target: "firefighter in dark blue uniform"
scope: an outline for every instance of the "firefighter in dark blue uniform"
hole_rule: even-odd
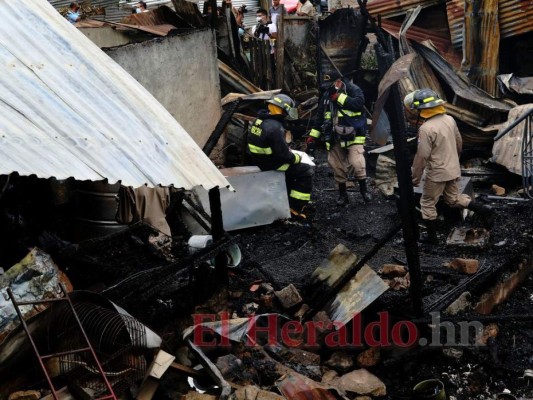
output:
[[[259,111],[257,118],[250,127],[248,135],[248,149],[255,164],[263,171],[274,170],[285,172],[285,177],[292,216],[305,218],[305,208],[311,199],[312,179],[314,171],[313,167],[307,164],[301,163],[301,157],[296,153],[291,152],[285,140],[285,131],[283,124],[295,102],[288,96],[283,94],[277,94],[267,101],[269,111],[263,110]]]

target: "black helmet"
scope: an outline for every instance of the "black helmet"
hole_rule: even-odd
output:
[[[411,107],[413,109],[418,109],[416,110],[431,108],[441,105],[445,103],[436,92],[428,88],[424,88],[419,90],[414,93],[413,100]]]
[[[278,106],[284,110],[286,115],[290,115],[291,111],[295,106],[295,102],[288,96],[284,94],[277,94],[265,102]]]

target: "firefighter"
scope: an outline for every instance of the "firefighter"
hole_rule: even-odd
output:
[[[315,124],[306,140],[308,147],[312,149],[316,146],[315,140],[322,137],[325,142],[328,153],[328,162],[333,171],[335,181],[338,185],[339,195],[337,202],[337,206],[346,206],[349,202],[346,186],[349,166],[353,169],[353,174],[359,183],[360,192],[366,204],[371,201],[372,197],[367,188],[366,173],[366,163],[364,155],[364,149],[366,130],[366,118],[363,112],[365,100],[363,91],[346,78],[339,78],[325,91],[320,100]]]
[[[437,93],[430,89],[421,89],[407,95],[403,102],[411,111],[418,114],[418,118],[423,122],[418,131],[418,145],[412,168],[413,176],[413,185],[418,187],[425,169],[426,173],[425,183],[420,201],[422,216],[427,229],[427,235],[420,240],[432,244],[438,244],[436,229],[437,212],[436,205],[441,195],[449,206],[459,208],[467,208],[479,214],[487,227],[492,226],[494,219],[494,215],[491,209],[483,205],[476,203],[468,196],[464,194],[459,194],[458,182],[460,178],[460,167],[459,158],[462,148],[462,139],[455,120],[447,114],[443,105],[445,101],[441,99]]]
[[[305,209],[311,199],[312,181],[314,170],[312,166],[301,162],[301,155],[291,152],[285,140],[285,130],[283,124],[295,104],[289,96],[282,94],[277,94],[267,101],[268,111],[264,110],[259,111],[257,118],[250,126],[247,138],[249,152],[254,163],[263,171],[274,170],[285,172],[285,177],[287,188],[291,215],[296,218],[306,218]]]

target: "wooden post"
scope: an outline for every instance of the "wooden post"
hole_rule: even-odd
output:
[[[276,51],[276,60],[275,58],[276,66],[275,88],[283,88],[284,74],[284,28],[285,12],[284,5],[281,5],[282,9],[280,13],[277,18],[277,28]]]

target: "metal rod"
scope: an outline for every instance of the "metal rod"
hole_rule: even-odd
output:
[[[84,348],[73,350],[55,353],[47,355],[40,356],[42,360],[46,359],[63,356],[63,355],[67,355],[84,352],[89,351],[91,350],[89,349],[91,348],[88,347]]]
[[[51,391],[52,396],[55,400],[59,400],[59,397],[44,364],[42,359],[39,354],[39,351],[32,337],[28,327],[20,310],[18,306],[18,303],[13,294],[12,290],[8,286],[7,292],[14,306],[16,312],[21,322],[23,328],[31,345],[38,360],[40,366],[44,374]]]
[[[63,283],[60,283],[60,287],[66,300],[67,300],[72,311],[74,317],[78,324],[85,341],[88,344],[90,352],[103,379],[108,390],[113,399],[117,400],[117,398],[101,364],[90,342],[88,337],[78,316],[76,312],[73,304]]]
[[[533,109],[530,109],[523,114],[514,121],[507,127],[502,131],[499,133],[494,137],[494,141],[496,141],[500,139],[507,134],[515,127],[531,114],[533,114]]]

